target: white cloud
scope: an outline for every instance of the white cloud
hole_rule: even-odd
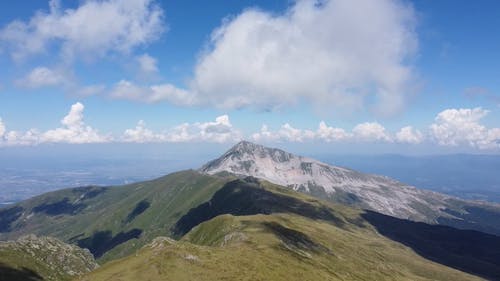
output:
[[[499,148],[500,146],[500,128],[493,128],[489,129],[478,122],[490,112],[479,107],[478,108],[468,109],[447,109],[439,113],[435,119],[435,123],[430,126],[431,133],[435,140],[441,145],[448,145],[455,146],[465,144],[482,149]]]
[[[390,136],[387,133],[384,127],[380,124],[376,122],[366,122],[357,125],[353,128],[352,132],[354,133],[354,137],[359,140],[364,141],[382,141],[391,142],[392,140]]]
[[[242,139],[242,134],[236,129],[233,126],[230,122],[228,115],[223,115],[216,118],[214,122],[197,123],[191,124],[185,123],[174,128],[167,136],[168,140],[172,142],[202,141],[222,143],[231,141],[232,142],[237,141]]]
[[[34,129],[31,129],[26,132],[12,131],[10,131],[6,132],[4,136],[4,142],[0,141],[0,146],[5,145],[10,146],[31,145],[35,145],[39,143],[39,141],[40,135],[38,131]]]
[[[0,140],[3,137],[6,131],[5,125],[4,124],[2,120],[2,118],[0,118]]]
[[[327,142],[338,141],[343,141],[348,139],[353,135],[340,128],[328,127],[325,122],[321,121],[316,131],[305,129],[298,129],[287,123],[281,126],[279,130],[275,132],[269,131],[268,127],[264,124],[259,132],[251,135],[252,139],[257,142],[263,141],[264,142],[286,141],[291,142],[302,142],[315,140],[319,140]]]
[[[273,132],[271,132],[266,124],[263,124],[261,128],[260,132],[254,133],[251,135],[251,139],[257,142],[270,142],[277,141],[279,140],[279,136]]]
[[[192,94],[185,90],[177,88],[170,84],[164,84],[149,86],[140,86],[126,80],[122,80],[116,83],[110,93],[110,97],[116,99],[124,99],[149,103],[156,103],[165,100],[177,105],[190,105],[194,104],[194,98]]]
[[[16,20],[11,22],[0,30],[0,44],[6,48],[14,59],[22,59],[30,55],[45,53],[55,46],[60,50],[62,56],[66,59],[73,60],[77,55],[87,57],[101,57],[113,52],[127,53],[137,46],[145,45],[158,38],[164,29],[163,22],[163,10],[151,0],[91,0],[81,1],[80,5],[74,9],[62,9],[59,0],[50,0],[50,11],[39,11],[27,21]]]
[[[417,37],[414,30],[415,20],[413,9],[405,2],[390,0],[375,1],[371,0],[358,1],[342,0],[319,1],[309,0],[299,0],[284,14],[277,15],[254,9],[246,10],[235,18],[226,21],[213,32],[206,52],[202,54],[194,71],[195,75],[188,89],[196,95],[196,102],[226,108],[254,107],[268,109],[294,104],[304,100],[311,101],[314,105],[333,107],[337,109],[358,109],[368,106],[388,114],[401,109],[410,90],[413,78],[412,68],[409,64],[417,49]]]
[[[260,132],[252,134],[252,139],[257,142],[271,142],[276,141],[283,142],[281,141],[294,142],[303,142],[307,140],[313,140],[315,136],[314,132],[310,130],[303,130],[295,128],[286,122],[278,131],[274,132],[269,131],[267,125],[263,125]]]
[[[55,86],[63,84],[67,82],[67,80],[64,75],[57,71],[50,69],[46,67],[36,67],[28,74],[23,78],[17,81],[16,84],[22,87],[33,88],[38,88],[48,86]]]
[[[402,128],[401,128],[399,132],[396,133],[396,141],[401,143],[418,144],[422,142],[424,138],[422,133],[418,130],[415,129],[411,126],[406,126]]]
[[[157,60],[153,57],[148,54],[144,54],[142,55],[141,55],[136,58],[139,68],[142,72],[147,74],[154,73],[158,72]]]
[[[0,147],[4,146],[21,145],[32,145],[38,143],[39,134],[37,130],[33,129],[26,132],[11,131],[7,131],[6,127],[1,118],[0,119]]]
[[[165,135],[153,133],[151,130],[146,128],[146,123],[142,120],[140,120],[137,125],[134,129],[127,129],[124,133],[123,137],[123,141],[128,142],[142,143],[159,142],[165,141],[166,139]]]
[[[344,129],[327,126],[325,122],[321,121],[317,130],[316,135],[318,139],[323,140],[327,142],[339,141],[346,140],[352,137],[352,133],[347,133]]]
[[[70,111],[61,121],[62,127],[47,131],[40,135],[40,142],[61,143],[96,143],[107,142],[112,139],[108,136],[101,136],[98,131],[89,126],[84,123],[84,117],[83,113],[84,109],[84,105],[78,102],[72,105]]]
[[[153,142],[214,142],[219,143],[234,142],[242,139],[242,135],[238,130],[234,128],[229,119],[229,115],[223,115],[218,117],[212,122],[197,122],[192,124],[188,123],[184,123],[176,126],[168,131],[160,133],[155,133],[145,127],[145,123],[141,119],[135,129],[127,129],[124,133],[121,139],[126,142],[146,143]]]

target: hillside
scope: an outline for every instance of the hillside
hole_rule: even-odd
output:
[[[228,183],[213,196],[211,200],[191,210],[178,221],[175,228],[181,239],[177,241],[165,237],[156,239],[133,255],[107,264],[79,280],[282,280],[481,280],[469,274],[481,275],[492,280],[500,279],[500,237],[474,231],[470,232],[451,228],[424,224],[411,224],[412,232],[429,227],[439,235],[429,247],[441,253],[439,259],[430,260],[430,256],[414,247],[390,240],[369,213],[320,200],[264,182],[249,178]],[[471,243],[473,238],[484,242],[474,245],[478,251],[462,253],[456,249]],[[444,236],[462,235],[468,233],[475,238],[464,235],[463,240],[440,240]],[[400,237],[408,238],[408,233],[400,233]],[[423,236],[423,240],[433,238]]]
[[[183,171],[150,181],[116,187],[86,187],[56,191],[39,196],[0,210],[0,238],[4,240],[15,239],[20,236],[32,233],[37,235],[52,236],[90,250],[97,259],[101,262],[130,254],[158,236],[167,236],[171,235],[170,229],[180,217],[190,209],[208,200],[228,179],[204,175],[194,171]]]
[[[361,173],[347,168],[329,165],[314,159],[295,155],[279,149],[267,147],[245,141],[241,141],[220,157],[206,164],[199,170],[203,173],[213,175],[221,173],[231,173],[236,175],[257,177],[288,188],[335,202],[374,211],[399,218],[430,223],[447,225],[465,229],[471,229],[500,235],[500,205],[491,203],[469,201],[463,200],[447,195],[413,187],[384,176]]]
[[[32,235],[22,237],[15,241],[4,242],[0,242],[0,281],[27,280],[36,280],[57,281],[72,280],[76,277],[85,274],[99,267],[90,252],[72,245],[69,245],[57,239],[49,237],[37,237]]]

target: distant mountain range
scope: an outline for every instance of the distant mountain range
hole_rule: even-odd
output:
[[[418,189],[383,176],[365,174],[345,168],[327,165],[316,160],[293,155],[284,151],[241,141],[219,158],[208,163],[198,170],[181,171],[150,181],[111,187],[88,186],[50,192],[0,209],[0,240],[15,240],[20,236],[31,234],[56,237],[65,243],[88,249],[102,266],[88,274],[84,274],[77,280],[236,280],[425,280],[500,280],[500,213],[498,205],[460,200],[450,196]],[[6,258],[10,268],[20,268],[19,260]],[[35,268],[31,270],[39,276],[44,275]]]

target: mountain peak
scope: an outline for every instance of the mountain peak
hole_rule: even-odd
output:
[[[218,158],[205,164],[200,170],[205,173],[209,174],[213,174],[221,171],[225,171],[241,175],[250,176],[256,176],[249,172],[249,168],[263,161],[270,163],[275,162],[280,163],[287,162],[295,158],[301,158],[277,148],[271,148],[244,140],[235,145]],[[235,166],[233,165],[239,166],[233,169],[228,168],[228,166]],[[244,173],[239,172],[240,169],[245,169]]]
[[[252,152],[257,150],[261,150],[265,148],[264,146],[255,143],[249,142],[251,141],[242,140],[232,147],[228,152],[233,152],[237,151],[244,152],[248,152],[246,153]]]
[[[376,211],[401,218],[412,218],[425,221],[433,221],[427,217],[427,213],[439,213],[441,207],[446,206],[445,200],[450,197],[428,191],[423,191],[383,176],[365,174],[352,170],[323,163],[314,159],[295,155],[279,149],[267,147],[247,141],[241,141],[230,149],[220,157],[207,163],[199,171],[210,175],[228,172],[243,177],[250,176],[261,179],[296,190],[316,195],[330,200]],[[433,205],[426,201],[436,201]]]

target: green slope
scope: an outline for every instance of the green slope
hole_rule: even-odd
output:
[[[170,235],[170,229],[178,219],[190,209],[208,200],[228,179],[220,177],[207,176],[190,170],[176,173],[150,181],[116,187],[89,187],[61,190],[45,194],[20,203],[6,209],[0,210],[0,233],[1,240],[12,239],[30,233],[40,235],[56,237],[64,241],[76,244],[82,247],[87,248],[102,262],[118,257],[128,255],[158,236]]]
[[[253,179],[231,181],[216,192],[209,202],[201,204],[187,213],[176,223],[174,228],[177,235],[185,233],[179,241],[168,238],[158,238],[131,256],[108,263],[99,269],[85,276],[81,280],[280,280],[481,280],[465,271],[494,280],[500,277],[499,237],[472,231],[473,238],[464,237],[464,241],[446,241],[446,245],[428,244],[433,249],[443,253],[440,259],[432,261],[420,248],[405,246],[405,239],[396,242],[383,235],[379,224],[371,225],[372,218],[362,211],[326,202],[264,182]],[[421,233],[429,226],[437,238],[427,237],[423,238],[438,244],[443,237],[464,234],[463,230],[423,224],[410,224],[411,232]],[[477,243],[473,246],[481,250],[477,253],[466,254],[454,251],[470,242],[474,239],[485,240],[484,244]],[[473,268],[448,257],[461,256],[465,262],[473,264]],[[393,223],[390,227],[399,227]]]

